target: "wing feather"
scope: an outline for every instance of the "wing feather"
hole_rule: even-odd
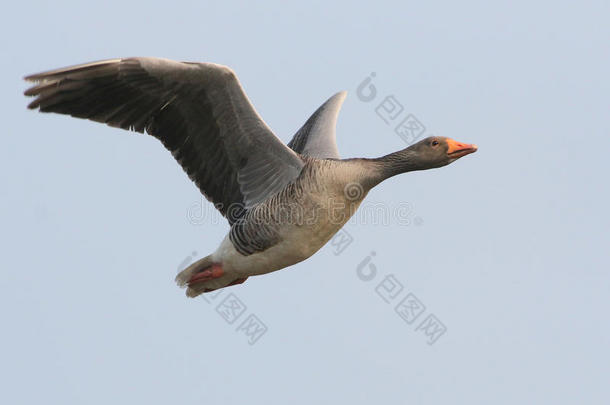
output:
[[[25,95],[36,97],[27,107],[41,111],[60,113],[104,123],[114,127],[148,133],[159,139],[172,154],[205,196],[226,216],[230,205],[243,204],[242,211],[253,207],[281,190],[298,177],[304,164],[303,160],[279,140],[259,116],[245,94],[234,72],[225,66],[208,63],[177,62],[158,58],[127,58],[101,61],[59,69],[29,76],[25,79],[38,83],[25,91]],[[227,218],[232,223],[238,218]]]
[[[340,159],[336,142],[336,125],[339,112],[347,93],[344,91],[335,94],[319,107],[299,130],[295,135],[288,145],[293,150],[298,153],[316,158],[325,159],[329,158],[336,159]]]

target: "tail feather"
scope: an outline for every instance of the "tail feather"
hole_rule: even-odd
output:
[[[206,292],[213,291],[213,289],[211,289],[203,283],[197,283],[199,284],[194,284],[188,287],[186,291],[186,296],[190,298],[194,298]]]
[[[211,266],[213,262],[210,255],[195,262],[190,265],[176,276],[175,280],[179,287],[184,288],[188,285],[189,280],[196,274]]]

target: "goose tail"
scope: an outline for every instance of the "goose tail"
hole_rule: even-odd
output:
[[[191,279],[197,274],[210,267],[213,263],[211,255],[205,257],[196,261],[177,274],[175,278],[176,283],[179,287],[184,288],[188,286]]]

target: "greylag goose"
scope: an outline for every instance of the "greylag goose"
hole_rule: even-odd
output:
[[[61,113],[151,135],[163,143],[203,194],[228,220],[231,229],[213,253],[195,262],[177,275],[176,282],[187,289],[187,296],[194,297],[202,293],[244,282],[248,277],[272,272],[300,262],[312,256],[348,221],[372,187],[393,176],[407,172],[441,167],[477,150],[476,146],[437,136],[426,138],[400,151],[377,158],[340,159],[336,144],[335,129],[338,113],[347,93],[341,91],[327,100],[305,123],[287,146],[282,143],[259,116],[245,94],[234,72],[228,67],[210,63],[179,62],[157,58],[125,58],[93,62],[32,75],[24,78],[35,83],[24,95],[36,97],[27,107],[45,112]]]

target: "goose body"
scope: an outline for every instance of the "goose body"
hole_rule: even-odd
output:
[[[291,188],[258,206],[245,221],[244,227],[265,235],[274,234],[277,242],[263,251],[246,254],[238,250],[239,242],[231,240],[231,232],[225,237],[219,247],[211,256],[212,262],[221,263],[226,276],[217,280],[212,280],[207,283],[206,288],[219,288],[237,279],[268,273],[293,265],[310,257],[328,242],[354,214],[365,196],[356,185],[356,195],[348,199],[345,189],[356,184],[350,164],[339,161],[309,159],[304,169],[304,175],[295,181],[294,188],[300,188],[303,192],[292,192]],[[260,217],[273,219],[260,221]],[[252,224],[246,222],[252,217]],[[187,268],[185,275],[190,275]]]
[[[72,115],[139,132],[146,132],[160,140],[173,155],[202,192],[227,219],[232,228],[214,252],[190,265],[175,278],[191,297],[220,288],[244,282],[248,277],[275,271],[305,260],[319,250],[353,215],[370,189],[384,180],[400,173],[444,166],[476,150],[476,146],[457,142],[444,137],[430,137],[400,151],[375,159],[340,159],[337,148],[335,130],[338,113],[347,93],[340,92],[328,99],[307,121],[287,146],[281,142],[258,115],[247,98],[234,72],[225,66],[208,63],[177,62],[158,58],[127,58],[88,63],[29,76],[25,79],[37,83],[24,93],[35,98],[28,108]]]

